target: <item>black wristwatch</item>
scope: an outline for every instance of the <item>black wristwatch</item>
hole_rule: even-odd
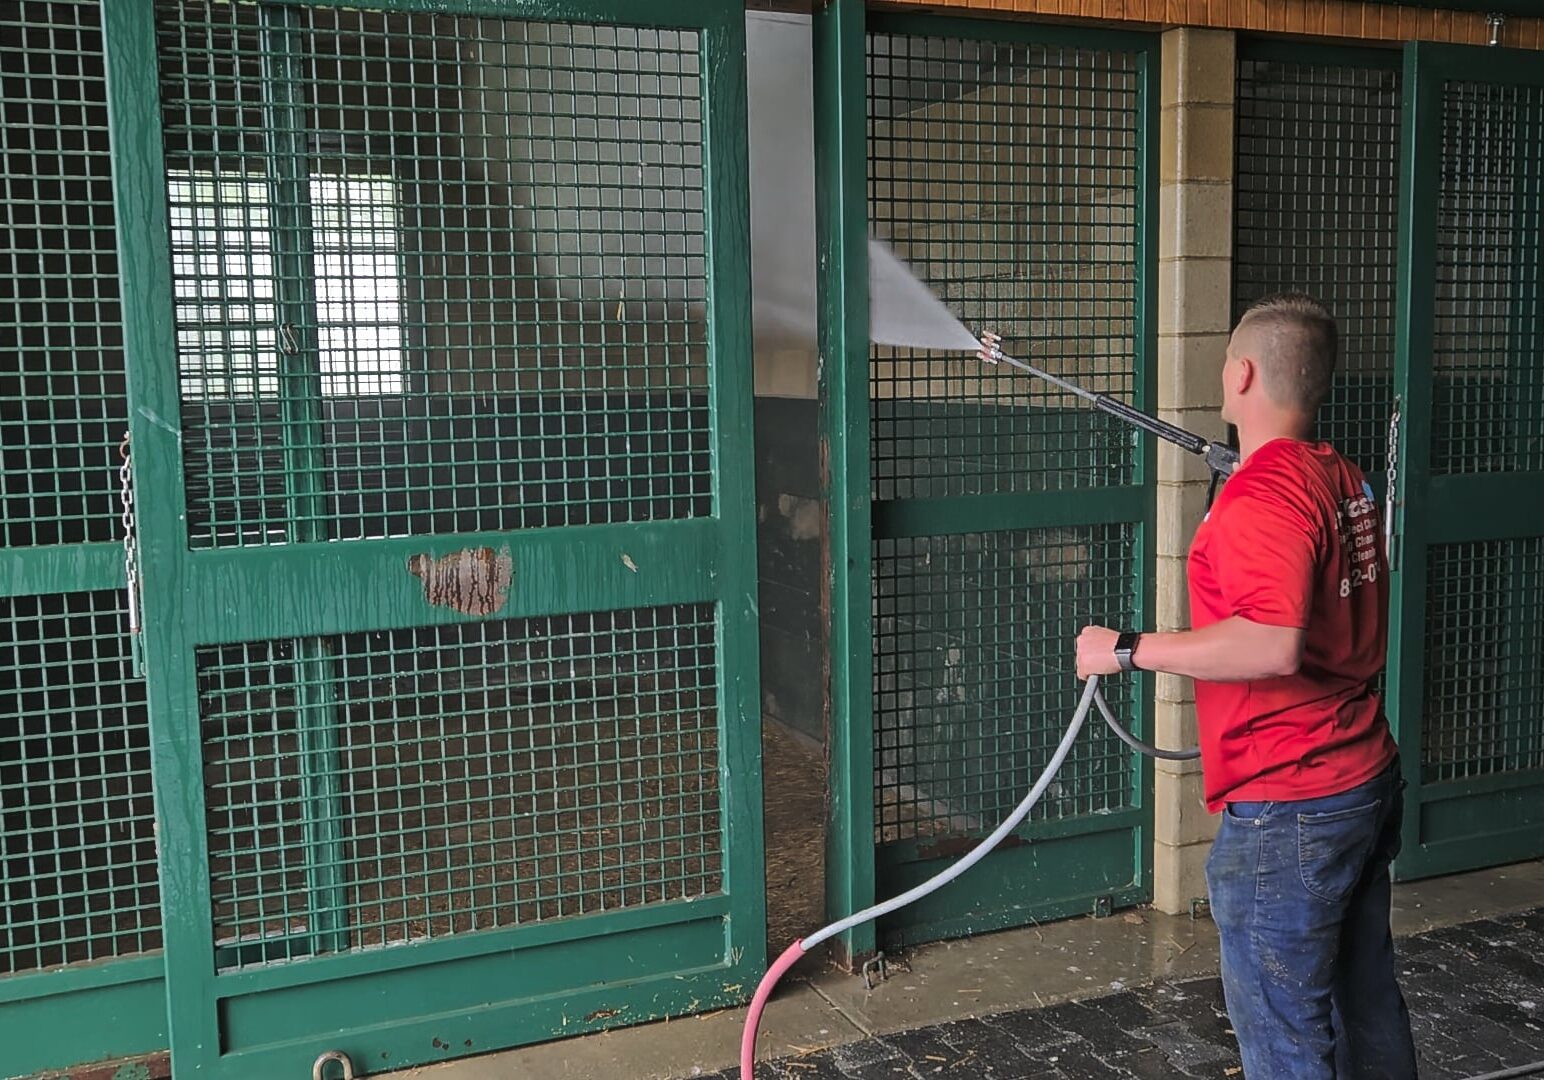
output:
[[[1114,654],[1122,670],[1127,673],[1139,670],[1134,660],[1134,653],[1142,635],[1137,632],[1127,632],[1119,634],[1114,650]]]

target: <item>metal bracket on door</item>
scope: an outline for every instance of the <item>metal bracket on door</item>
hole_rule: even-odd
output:
[[[130,434],[126,431],[117,449],[121,460],[117,468],[121,506],[126,587],[126,601],[132,674],[137,678],[145,676],[141,647],[141,605],[135,507],[130,440]]]
[[[327,1064],[331,1062],[340,1062],[342,1067],[342,1080],[355,1080],[356,1074],[351,1060],[346,1053],[336,1050],[332,1050],[323,1053],[317,1058],[312,1070],[312,1080],[323,1080]]]

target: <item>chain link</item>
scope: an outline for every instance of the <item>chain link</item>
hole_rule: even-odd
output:
[[[1400,399],[1396,396],[1390,418],[1387,438],[1386,503],[1384,527],[1385,533],[1385,554],[1391,570],[1395,561],[1393,547],[1395,528],[1395,510],[1397,503],[1397,495],[1400,412]]]
[[[123,531],[129,627],[131,635],[137,636],[140,631],[140,595],[138,573],[139,564],[135,526],[134,490],[130,450],[130,436],[126,432],[118,448],[121,460],[119,469],[120,497],[122,506],[121,521]]]

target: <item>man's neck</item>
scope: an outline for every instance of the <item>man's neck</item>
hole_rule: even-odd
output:
[[[1246,460],[1267,443],[1283,438],[1301,441],[1307,440],[1311,432],[1311,423],[1297,418],[1280,417],[1260,422],[1238,424],[1240,459]]]

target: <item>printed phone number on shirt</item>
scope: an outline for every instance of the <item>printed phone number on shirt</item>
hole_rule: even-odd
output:
[[[1354,589],[1376,582],[1378,576],[1377,553],[1373,546],[1376,523],[1370,517],[1374,512],[1373,502],[1365,493],[1344,501],[1341,508],[1342,520],[1349,519],[1354,520],[1351,560],[1360,563],[1367,563],[1366,567],[1358,566],[1339,581],[1339,595],[1344,598],[1349,596]]]

